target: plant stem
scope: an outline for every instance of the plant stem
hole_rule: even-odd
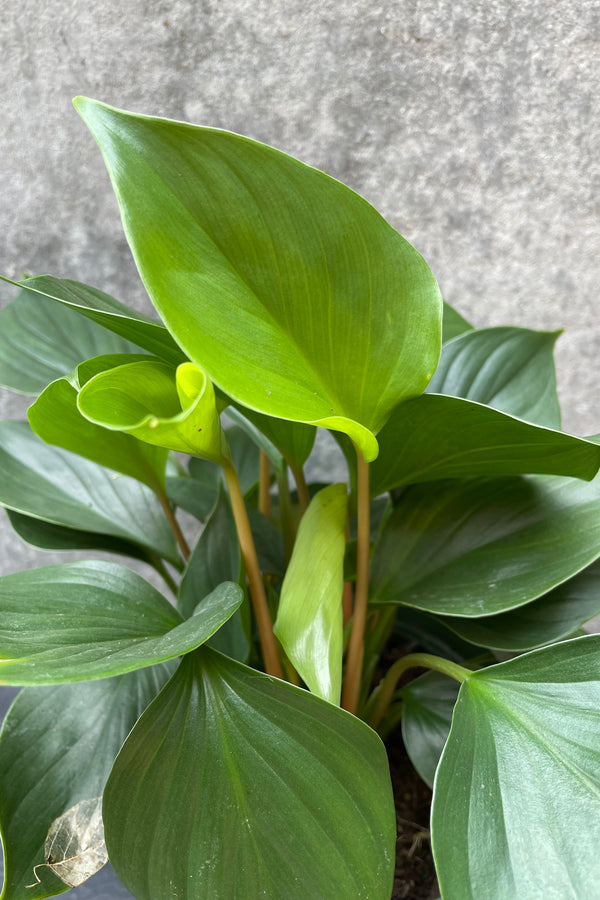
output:
[[[370,511],[369,466],[359,449],[356,446],[357,460],[357,566],[353,623],[348,648],[345,680],[342,698],[342,707],[355,715],[357,711],[360,697],[364,652],[364,635],[367,617],[370,555]]]
[[[302,467],[290,464],[290,467],[296,484],[299,504],[302,513],[304,513],[308,507],[310,500],[308,489]]]
[[[270,460],[266,453],[262,450],[259,451],[259,492],[258,509],[261,514],[268,518],[270,513]]]
[[[393,698],[399,679],[406,670],[414,667],[425,668],[439,672],[462,683],[471,675],[472,671],[449,660],[426,653],[413,653],[405,656],[396,661],[388,671],[383,679],[373,693],[372,697],[376,702],[369,719],[369,724],[374,730],[379,725]]]
[[[174,535],[183,558],[187,561],[190,556],[190,549],[177,521],[171,504],[164,490],[161,488],[157,490],[157,495],[162,507],[170,527]]]
[[[259,636],[266,672],[282,679],[283,675],[274,635],[266,596],[247,513],[237,474],[232,463],[225,460],[223,467],[242,555],[248,579],[251,601],[258,628]]]

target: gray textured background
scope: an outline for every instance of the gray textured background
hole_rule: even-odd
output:
[[[122,234],[116,204],[97,148],[70,104],[79,92],[130,109],[235,130],[274,145],[328,171],[367,197],[425,256],[437,276],[445,297],[478,325],[508,323],[551,329],[567,327],[556,352],[565,428],[582,434],[600,432],[600,405],[596,391],[600,317],[597,289],[600,264],[599,186],[600,6],[596,0],[387,0],[181,0],[177,2],[106,0],[96,5],[75,0],[0,0],[0,49],[3,108],[0,160],[2,184],[0,271],[14,277],[45,272],[86,281],[141,307],[143,292]],[[0,573],[40,562],[40,555],[11,536],[1,522]],[[24,404],[1,394],[0,415],[19,415]],[[1,288],[0,304],[13,293]]]

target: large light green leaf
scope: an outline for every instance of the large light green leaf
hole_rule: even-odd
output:
[[[180,895],[190,900],[290,900],[358,898],[390,900],[394,867],[395,817],[386,753],[378,737],[360,720],[309,693],[236,663],[207,648],[186,657],[169,683],[139,721],[118,756],[105,790],[103,810],[108,851],[117,875],[138,900],[159,900]]]
[[[445,345],[435,374],[428,388],[430,392],[461,397],[479,402],[535,423],[553,428],[560,429],[560,411],[558,402],[553,354],[554,345],[561,332],[541,332],[512,327],[495,327],[466,332]]]
[[[448,481],[414,486],[405,491],[385,525],[375,551],[372,568],[371,598],[374,603],[400,603],[443,615],[475,617],[486,616],[516,608],[536,599],[575,575],[600,556],[600,476],[590,483],[550,476],[527,476],[521,478],[480,481]]]
[[[139,480],[155,490],[164,484],[167,455],[168,451],[138,440],[131,435],[112,431],[91,422],[80,413],[77,406],[78,391],[94,374],[123,364],[128,358],[122,355],[110,355],[95,358],[78,367],[70,377],[58,379],[47,386],[27,412],[31,427],[45,442],[58,446],[112,469]],[[129,359],[143,359],[138,355]]]
[[[42,391],[45,386],[61,376],[69,373],[81,360],[101,354],[135,352],[133,345],[67,308],[62,308],[40,295],[35,295],[29,291],[21,290],[13,300],[0,311],[0,384],[18,392],[35,395]]]
[[[600,562],[596,561],[573,578],[533,602],[506,613],[474,619],[470,618],[445,617],[441,621],[464,639],[480,646],[512,652],[526,650],[571,636],[576,629],[600,613]]]
[[[109,535],[138,544],[176,564],[179,560],[173,536],[157,499],[149,489],[138,481],[115,473],[60,448],[47,445],[36,436],[25,422],[0,421],[0,504],[29,516],[84,531]]]
[[[508,662],[473,673],[461,687],[448,740],[436,775],[432,813],[432,844],[443,900],[595,900],[600,882],[600,856],[598,852],[598,824],[600,820],[600,637],[593,635],[535,651]]]
[[[416,770],[425,782],[432,788],[438,763],[450,730],[453,710],[456,700],[459,687],[456,682],[436,672],[430,672],[408,683],[399,691],[402,702],[402,716],[401,723],[403,740],[409,757]]]
[[[158,321],[142,314],[126,306],[100,290],[76,281],[60,279],[45,275],[27,279],[21,282],[16,282],[0,275],[0,279],[35,295],[47,297],[76,312],[151,353],[176,365],[186,360],[185,356],[164,326]]]
[[[435,280],[421,256],[364,200],[333,179],[272,148],[231,133],[128,113],[85,98],[77,98],[75,104],[100,146],[120,204],[125,230],[145,285],[164,322],[191,360],[206,369],[211,379],[235,401],[266,414],[348,432],[369,460],[377,455],[376,435],[398,401],[421,393],[435,370],[440,352],[442,303]]]
[[[121,431],[137,439],[168,449],[196,455],[218,462],[229,457],[229,452],[222,431],[215,401],[214,390],[204,371],[192,363],[183,363],[176,369],[158,359],[126,364],[101,372],[88,380],[78,393],[77,404],[79,411],[91,422],[110,430]]]
[[[340,703],[342,675],[343,633],[342,598],[344,575],[344,558],[348,501],[345,484],[334,484],[315,494],[301,521],[292,556],[284,579],[274,631],[290,660],[312,692],[335,704]]]
[[[89,561],[50,566],[4,576],[0,580],[0,683],[24,685],[47,684],[104,678],[162,662],[193,650],[213,635],[241,604],[243,596],[240,586],[229,583],[221,585],[205,598],[192,617],[184,621],[175,608],[154,588],[135,573],[117,564],[101,561]]]
[[[592,442],[523,421],[485,405],[456,397],[425,394],[399,405],[379,435],[380,454],[371,467],[371,492],[374,496],[401,485],[448,478],[497,477],[530,473],[565,475],[589,480],[595,476],[600,465],[599,448]]]
[[[33,868],[44,863],[44,843],[51,823],[66,810],[80,801],[100,796],[113,763],[122,743],[140,715],[164,684],[171,672],[171,663],[157,666],[102,681],[77,684],[26,688],[21,692],[6,717],[0,737],[0,826],[4,848],[5,878],[2,900],[39,900],[65,891],[68,887],[45,866],[35,870],[42,884],[34,884]]]

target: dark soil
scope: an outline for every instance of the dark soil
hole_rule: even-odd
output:
[[[439,893],[430,844],[429,817],[432,792],[418,776],[408,758],[402,742],[401,733],[399,729],[388,738],[387,745],[395,802],[397,826],[396,867],[392,900],[437,900]]]

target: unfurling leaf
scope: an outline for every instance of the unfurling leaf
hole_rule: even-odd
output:
[[[102,796],[78,802],[52,822],[49,829],[44,848],[45,863],[40,865],[47,867],[70,887],[75,887],[87,880],[104,866],[108,860],[104,837],[104,831],[102,819]],[[36,871],[41,866],[35,866],[34,873],[37,880],[32,887],[39,882]]]

